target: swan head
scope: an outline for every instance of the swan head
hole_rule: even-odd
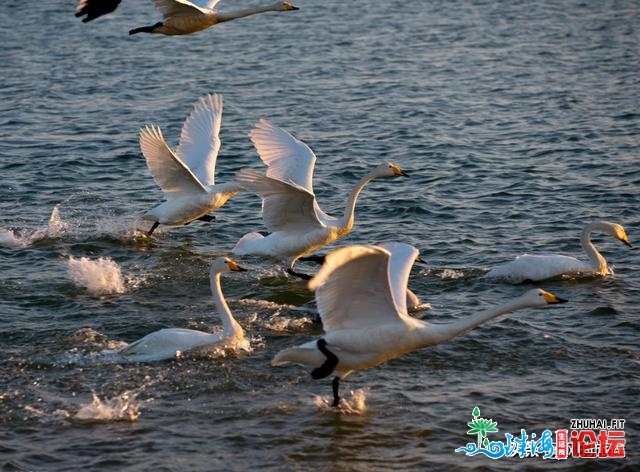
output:
[[[402,170],[396,165],[392,163],[386,162],[376,167],[372,173],[371,172],[372,176],[377,177],[396,176],[409,177],[409,175]]]
[[[289,11],[298,10],[300,9],[287,1],[280,1],[282,2],[277,2],[274,4],[274,8],[278,11]]]
[[[240,266],[233,260],[227,257],[219,257],[212,262],[211,267],[211,275],[213,275],[225,272],[232,272],[247,271]]]
[[[632,247],[630,243],[626,232],[622,225],[616,223],[608,222],[603,222],[604,224],[603,229],[605,233],[619,240],[629,247]]]
[[[533,289],[526,292],[520,297],[522,302],[526,306],[535,307],[539,307],[556,304],[565,303],[569,300],[567,300],[559,297],[552,293],[539,288],[537,289]]]

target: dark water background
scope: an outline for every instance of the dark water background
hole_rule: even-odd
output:
[[[0,226],[5,243],[0,248],[0,467],[4,470],[341,470],[630,470],[640,465],[639,421],[640,243],[640,3],[633,1],[490,1],[359,2],[299,0],[300,12],[254,16],[186,37],[127,36],[128,30],[160,19],[150,1],[124,0],[117,12],[86,25],[73,17],[74,1],[4,1],[0,6]],[[227,253],[243,233],[261,229],[258,198],[240,194],[217,213],[218,222],[161,230],[150,240],[134,233],[136,217],[161,199],[138,148],[137,130],[146,123],[159,123],[170,145],[176,145],[182,123],[197,98],[213,90],[225,96],[217,179],[223,183],[244,166],[261,167],[246,134],[262,115],[306,141],[318,155],[314,186],[321,206],[330,213],[342,212],[344,197],[358,177],[386,159],[409,171],[411,179],[377,180],[365,188],[356,210],[356,228],[336,245],[400,240],[416,245],[431,266],[413,271],[409,285],[432,309],[417,315],[443,322],[503,302],[531,287],[485,281],[481,276],[490,267],[524,252],[554,252],[580,256],[579,233],[586,224],[602,218],[623,224],[636,247],[632,250],[605,236],[593,236],[615,271],[613,278],[552,280],[540,285],[571,301],[553,310],[525,310],[486,325],[445,345],[411,354],[374,369],[352,375],[343,384],[347,404],[341,413],[328,408],[329,381],[314,382],[301,367],[271,368],[269,363],[276,351],[321,335],[320,327],[292,308],[313,298],[302,282],[288,279],[272,262],[251,257],[240,261],[253,271],[223,277],[223,291],[251,339],[252,352],[129,366],[95,362],[98,352],[164,327],[212,328],[219,324],[209,295],[208,266],[214,256]],[[466,434],[473,407],[499,423],[500,434],[566,429],[571,418],[626,418],[627,459],[612,461],[470,458],[453,450],[475,440]],[[112,258],[125,279],[124,293],[98,296],[68,274],[69,258]],[[220,10],[235,8],[231,1],[219,3]],[[60,214],[47,224],[56,204]]]

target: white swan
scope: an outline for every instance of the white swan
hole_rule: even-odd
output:
[[[256,232],[246,234],[235,245],[232,252],[237,255],[264,255],[287,260],[289,273],[304,276],[293,271],[297,259],[335,241],[349,232],[353,228],[355,206],[360,192],[372,179],[388,176],[408,176],[400,168],[390,163],[383,163],[360,179],[347,198],[345,211],[343,217],[335,218],[323,212],[316,201],[312,186],[313,171],[316,157],[310,148],[287,132],[262,118],[249,135],[260,157],[268,167],[266,175],[247,169],[240,170],[235,179],[241,186],[263,196],[263,221],[271,233],[266,236]]]
[[[79,0],[76,9],[75,17],[87,16],[81,20],[86,23],[103,15],[113,12],[117,8],[121,1],[122,0]]]
[[[217,156],[220,146],[219,132],[221,123],[223,103],[220,94],[210,94],[198,100],[193,110],[184,123],[181,133],[180,142],[175,152],[168,147],[158,126],[146,126],[140,130],[140,147],[148,165],[149,171],[164,193],[166,201],[145,213],[142,218],[154,222],[147,235],[151,235],[159,224],[170,225],[184,225],[196,220],[210,221],[214,218],[207,214],[222,206],[230,198],[242,189],[238,184],[232,181],[224,184],[214,184],[214,176]]]
[[[337,375],[333,381],[333,407],[339,404],[338,386],[340,380],[354,371],[369,368],[412,351],[445,342],[470,330],[500,315],[524,308],[559,303],[566,301],[540,289],[534,289],[500,306],[449,323],[433,324],[407,316],[405,295],[411,262],[396,268],[397,272],[391,273],[391,252],[377,246],[349,246],[337,250],[327,256],[325,264],[309,284],[309,288],[314,290],[325,334],[322,338],[278,352],[271,363],[275,366],[292,363],[313,367],[311,374],[314,379],[325,378],[335,371]]]
[[[155,6],[163,16],[163,20],[151,26],[141,27],[130,30],[129,34],[131,35],[143,32],[170,35],[184,35],[193,33],[203,30],[219,23],[260,13],[274,11],[290,11],[299,9],[287,1],[279,1],[269,6],[249,8],[227,13],[220,13],[214,9],[219,0],[209,0],[206,6],[202,8],[186,0],[154,0]]]
[[[244,339],[244,334],[243,330],[230,311],[222,292],[220,282],[221,273],[232,271],[246,271],[232,260],[226,257],[220,257],[213,261],[210,272],[210,281],[212,294],[219,314],[222,320],[223,329],[221,333],[208,333],[190,329],[174,328],[162,329],[152,333],[118,350],[117,354],[133,362],[150,362],[173,358],[190,351],[206,351],[224,347],[235,347],[241,345]]]
[[[525,254],[518,257],[513,261],[492,268],[485,276],[489,278],[500,278],[512,283],[520,283],[527,280],[538,281],[566,274],[578,274],[609,275],[613,274],[612,269],[608,267],[605,259],[590,240],[592,231],[601,231],[619,240],[631,248],[625,229],[620,224],[604,221],[597,221],[586,226],[583,230],[581,236],[581,244],[590,261],[582,261],[572,257],[562,255],[550,254],[535,255]]]

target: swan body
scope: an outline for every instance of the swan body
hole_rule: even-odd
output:
[[[408,316],[406,306],[406,288],[412,261],[407,261],[404,266],[397,265],[392,273],[391,252],[379,246],[349,246],[330,253],[323,267],[309,283],[309,288],[316,291],[316,298],[325,333],[323,338],[278,352],[271,363],[275,366],[292,363],[313,367],[312,378],[325,378],[333,372],[337,374],[333,382],[334,406],[339,404],[338,386],[340,380],[354,371],[370,368],[409,352],[446,342],[498,316],[527,307],[541,307],[566,301],[542,289],[534,289],[502,305],[450,323],[434,324]]]
[[[353,226],[356,201],[363,188],[373,179],[388,176],[408,176],[394,164],[382,163],[359,180],[347,198],[344,215],[338,219],[323,212],[316,201],[312,186],[313,171],[316,157],[309,147],[282,129],[262,119],[249,134],[261,159],[268,167],[266,174],[247,169],[240,170],[235,180],[244,188],[261,195],[263,202],[263,221],[271,233],[266,236],[256,232],[247,234],[238,241],[233,249],[235,255],[262,255],[287,260],[291,273],[297,259],[318,249],[338,239],[349,232]]]
[[[163,20],[151,26],[146,26],[130,30],[129,34],[131,35],[143,32],[170,35],[184,35],[194,33],[206,29],[219,23],[260,13],[275,11],[289,11],[299,9],[287,1],[278,1],[267,6],[246,9],[228,13],[220,13],[214,9],[219,0],[210,0],[204,8],[185,0],[154,0],[155,6],[163,16]]]
[[[149,334],[117,351],[117,355],[133,362],[149,362],[163,360],[177,357],[188,352],[192,353],[198,351],[210,351],[217,348],[240,346],[244,339],[244,333],[242,328],[233,316],[223,296],[220,284],[220,275],[225,272],[245,270],[228,258],[222,257],[215,260],[211,266],[210,280],[212,294],[219,314],[223,323],[223,331],[216,333],[208,333],[191,329],[175,328],[162,329]]]
[[[207,214],[222,206],[230,198],[242,189],[235,181],[216,185],[214,181],[215,166],[220,145],[219,132],[221,123],[223,102],[219,94],[210,94],[199,100],[185,122],[181,132],[180,143],[174,153],[165,142],[160,128],[156,126],[146,126],[140,130],[140,147],[152,176],[163,191],[166,201],[146,212],[142,218],[154,222],[149,234],[160,224],[169,225],[184,225],[198,219],[209,221],[213,218]]]
[[[625,229],[620,224],[604,221],[597,221],[586,226],[581,233],[581,245],[588,257],[589,261],[584,261],[568,256],[552,254],[543,254],[539,255],[525,254],[518,257],[512,261],[492,268],[484,277],[502,279],[512,283],[520,283],[528,280],[533,281],[538,281],[563,275],[574,275],[581,274],[600,275],[604,276],[613,274],[613,270],[609,267],[605,259],[590,240],[592,231],[600,231],[619,240],[631,248]]]

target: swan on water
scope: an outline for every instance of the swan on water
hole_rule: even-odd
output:
[[[390,163],[382,163],[359,180],[347,198],[344,215],[337,218],[324,213],[316,201],[312,186],[312,179],[316,157],[309,147],[284,130],[262,118],[249,134],[261,159],[268,166],[266,174],[244,168],[236,175],[236,181],[243,187],[260,195],[263,199],[262,216],[265,225],[271,233],[265,236],[257,232],[248,233],[238,241],[232,251],[237,255],[262,255],[287,260],[289,273],[306,278],[304,274],[294,273],[294,267],[297,259],[339,239],[353,229],[356,200],[362,190],[372,179],[388,176],[409,176],[398,167]]]
[[[533,281],[538,281],[567,274],[613,275],[613,270],[607,266],[607,262],[591,241],[591,233],[595,231],[603,232],[608,235],[619,240],[631,248],[625,229],[619,224],[606,221],[597,221],[585,227],[581,234],[581,244],[590,261],[582,261],[569,256],[550,254],[533,255],[529,254],[524,254],[509,262],[492,268],[484,277],[504,279],[511,283],[520,283],[528,280]]]
[[[209,333],[190,329],[176,328],[162,329],[149,334],[117,351],[117,355],[124,357],[127,361],[138,362],[150,362],[174,358],[183,354],[196,351],[201,352],[208,351],[218,348],[240,346],[244,340],[244,333],[242,328],[234,318],[225,300],[221,289],[220,280],[221,274],[225,272],[246,270],[227,257],[220,257],[213,261],[210,271],[210,282],[212,295],[219,315],[222,319],[223,331],[219,333]]]
[[[214,9],[219,0],[209,0],[205,7],[200,7],[186,0],[154,0],[155,6],[163,16],[163,21],[150,26],[141,27],[130,30],[129,34],[131,35],[143,32],[170,35],[185,35],[200,31],[220,23],[260,13],[275,11],[290,11],[299,9],[287,1],[280,1],[266,6],[249,8],[226,13],[220,12]]]
[[[220,148],[219,134],[222,116],[223,103],[221,94],[210,94],[199,99],[192,112],[185,121],[181,131],[180,142],[175,152],[168,147],[158,126],[147,126],[140,129],[140,148],[146,160],[149,171],[162,190],[166,201],[146,212],[141,218],[154,222],[147,234],[150,236],[159,224],[168,225],[186,225],[195,220],[210,221],[215,218],[208,213],[223,206],[226,201],[243,189],[235,181],[215,185],[214,177],[217,155]]]
[[[314,368],[310,375],[315,379],[325,378],[335,372],[336,376],[333,380],[333,406],[339,406],[339,381],[354,371],[370,368],[412,351],[446,342],[500,315],[524,308],[545,306],[567,301],[541,289],[534,289],[504,304],[449,323],[433,324],[408,316],[406,308],[406,289],[412,261],[406,259],[404,267],[395,267],[392,273],[391,253],[382,247],[354,245],[338,249],[327,256],[325,264],[318,273],[309,283],[309,288],[314,291],[324,330],[322,338],[280,351],[271,362],[276,367],[290,362]]]

